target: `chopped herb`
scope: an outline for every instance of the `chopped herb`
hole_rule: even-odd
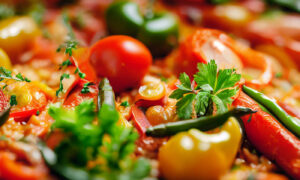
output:
[[[123,101],[120,105],[124,107],[129,107],[130,105],[128,101]]]
[[[17,78],[21,81],[31,82],[29,79],[21,75],[21,73],[19,73],[16,75],[16,79]]]
[[[236,73],[235,69],[225,69],[217,70],[217,66],[214,60],[212,60],[207,64],[198,64],[198,72],[194,76],[194,80],[198,85],[195,87],[186,73],[182,73],[179,78],[181,84],[176,86],[179,88],[175,90],[170,96],[170,97],[178,100],[176,107],[177,113],[180,119],[188,119],[192,116],[193,109],[195,110],[197,117],[205,115],[211,115],[213,111],[213,105],[216,105],[217,111],[218,113],[222,113],[228,110],[228,105],[232,103],[231,97],[235,95],[238,89],[235,85],[240,79],[241,75]]]
[[[150,166],[149,162],[142,158],[135,160],[131,157],[135,148],[135,141],[139,135],[130,128],[118,125],[119,115],[118,111],[108,104],[104,104],[98,113],[95,110],[95,105],[92,100],[83,102],[72,110],[65,109],[56,104],[51,106],[48,111],[49,115],[56,121],[52,124],[52,128],[57,128],[66,133],[66,137],[54,151],[54,155],[57,159],[55,163],[49,163],[51,168],[59,174],[64,174],[65,173],[60,167],[71,167],[79,169],[89,177],[102,177],[106,179],[133,179],[137,180],[142,179],[148,175],[150,171]],[[100,159],[102,163],[97,163],[96,166],[91,169],[87,169],[87,164],[91,161],[96,162]],[[74,179],[73,175],[69,174],[67,179]],[[98,119],[98,125],[92,122],[96,119]],[[47,160],[44,155],[44,159]]]
[[[77,67],[74,73],[77,74],[78,72],[78,74],[81,79],[85,78],[86,74],[85,76],[85,73],[82,73],[78,67]]]
[[[11,95],[10,100],[10,105],[12,106],[17,105],[16,95]]]
[[[247,121],[248,123],[251,122],[252,118],[252,114],[250,114],[249,119]]]
[[[61,64],[59,69],[61,69],[65,67],[67,67],[73,64],[71,63],[70,59],[66,59],[68,60],[63,61],[63,63]]]
[[[85,83],[81,91],[81,93],[85,94],[90,92],[89,87],[87,87],[95,84],[91,82],[87,82],[89,83]]]
[[[12,76],[12,72],[9,70],[3,67],[0,67],[0,79],[1,77],[0,81],[2,81],[4,79],[10,79],[18,81],[32,82],[29,79],[23,76],[19,73],[14,77]]]
[[[2,87],[3,91],[8,85],[6,84]]]
[[[56,96],[60,95],[58,94],[62,92],[63,92],[63,82],[62,84],[63,79],[69,79],[70,77],[70,75],[65,73],[62,75],[61,74],[60,81],[59,88],[56,92]]]
[[[275,74],[276,79],[277,78],[281,78],[282,77],[282,73],[279,72]]]
[[[40,113],[40,112],[39,109],[36,113],[37,117]]]
[[[168,82],[168,79],[165,77],[161,75],[160,77],[161,81],[166,82]]]

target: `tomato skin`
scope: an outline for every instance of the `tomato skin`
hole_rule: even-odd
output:
[[[130,88],[136,87],[148,71],[152,62],[152,57],[149,50],[142,43],[135,39],[128,36],[117,35],[115,36],[110,36],[99,41],[91,47],[89,59],[94,67],[98,76],[101,77],[107,77],[109,80],[115,92],[120,92]]]

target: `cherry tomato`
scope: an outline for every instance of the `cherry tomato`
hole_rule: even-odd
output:
[[[91,47],[89,59],[94,67],[98,76],[108,78],[115,92],[120,92],[130,88],[136,87],[140,82],[148,71],[152,62],[152,57],[148,49],[142,43],[135,39],[128,36],[118,35],[114,36],[110,36],[99,41]]]

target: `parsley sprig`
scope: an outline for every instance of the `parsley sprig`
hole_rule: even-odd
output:
[[[66,137],[55,150],[57,162],[54,163],[49,167],[55,170],[59,174],[65,175],[64,169],[68,167],[79,169],[87,174],[89,178],[82,177],[81,179],[94,179],[90,177],[100,177],[104,179],[132,179],[137,180],[146,177],[150,171],[150,164],[144,159],[140,158],[137,160],[133,160],[131,156],[135,148],[135,141],[139,135],[130,128],[118,125],[119,114],[115,108],[107,104],[103,104],[99,112],[95,112],[95,105],[92,100],[84,101],[73,110],[68,110],[56,105],[49,106],[49,114],[55,121],[52,126],[52,128],[59,129],[66,133]],[[88,162],[95,162],[96,166],[87,169]],[[74,179],[73,174],[68,174],[68,179]],[[94,124],[96,119],[98,119],[98,124]],[[64,168],[57,168],[59,167],[66,167]]]
[[[175,90],[170,96],[170,97],[178,100],[176,107],[177,113],[180,119],[187,119],[191,118],[193,112],[196,112],[197,117],[205,115],[212,115],[214,104],[217,109],[217,113],[222,113],[228,110],[228,105],[232,103],[232,98],[237,92],[239,88],[234,85],[241,79],[241,75],[236,73],[236,69],[224,69],[218,70],[217,65],[214,60],[212,60],[206,64],[198,64],[198,72],[194,76],[194,81],[192,82],[187,74],[185,73],[180,74],[179,81],[180,79],[181,84],[177,85],[178,89]]]

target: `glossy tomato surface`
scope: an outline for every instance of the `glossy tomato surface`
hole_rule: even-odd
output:
[[[91,48],[89,59],[95,69],[98,76],[101,77],[107,77],[111,83],[114,91],[119,92],[132,88],[137,86],[148,71],[152,62],[152,57],[148,49],[142,43],[135,39],[128,36],[117,35],[115,36],[110,36],[101,40],[94,44]]]

